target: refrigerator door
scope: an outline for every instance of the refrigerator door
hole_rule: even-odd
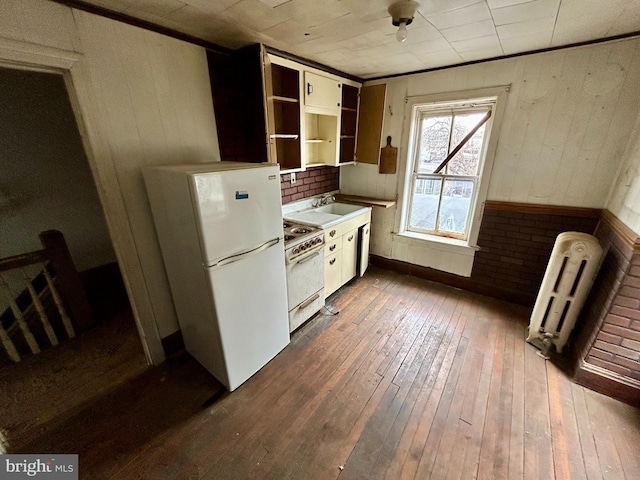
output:
[[[254,255],[246,255],[235,261],[207,269],[212,291],[215,315],[216,315],[228,380],[227,388],[231,391],[237,388],[279,353],[289,342],[289,336],[283,242],[279,242]]]
[[[205,265],[211,266],[221,259],[255,248],[274,238],[282,237],[282,222],[279,174],[278,166],[264,166],[264,167],[193,174],[190,176],[192,193],[198,224],[202,254]]]

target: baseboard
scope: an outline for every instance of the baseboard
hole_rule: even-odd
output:
[[[508,289],[492,285],[483,284],[472,280],[467,277],[463,277],[426,267],[386,258],[375,255],[370,255],[370,263],[378,267],[404,274],[410,275],[447,285],[494,298],[507,301],[529,307],[533,306],[535,302],[535,295]]]
[[[618,400],[640,409],[640,383],[619,375],[615,373],[599,367],[590,364],[586,362],[581,362],[574,375],[573,381],[578,384],[589,389]]]

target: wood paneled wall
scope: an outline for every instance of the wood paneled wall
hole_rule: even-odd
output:
[[[631,39],[466,66],[372,82],[387,83],[387,97],[382,139],[393,136],[393,144],[399,147],[400,166],[396,175],[380,175],[376,166],[360,165],[341,167],[341,193],[391,199],[398,195],[398,177],[404,170],[406,151],[405,97],[475,89],[499,85],[511,85],[501,129],[495,158],[489,181],[488,200],[498,201],[596,208],[604,208],[620,167],[640,105],[637,87],[640,82],[640,39]],[[374,211],[371,244],[372,253],[389,258],[407,260],[400,257],[399,239],[393,235],[397,224],[399,207]],[[438,253],[430,248],[416,254],[416,262],[425,265]],[[455,266],[459,259],[452,257],[443,263]]]
[[[90,162],[115,248],[131,297],[134,312],[144,326],[142,335],[150,338],[167,336],[178,329],[177,322],[142,177],[144,166],[220,160],[205,51],[203,48],[128,25],[42,0],[5,0],[0,18],[0,39],[15,40],[43,48],[48,47],[82,53],[75,67],[75,79],[82,79],[83,98],[87,103],[76,106],[82,114],[86,131],[81,128],[85,141],[89,138],[91,143]]]

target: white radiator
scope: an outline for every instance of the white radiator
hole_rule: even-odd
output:
[[[542,349],[542,355],[546,357],[551,345],[555,346],[557,352],[560,353],[567,342],[600,265],[602,249],[597,239],[591,235],[578,232],[564,232],[557,237],[531,316],[527,341]]]

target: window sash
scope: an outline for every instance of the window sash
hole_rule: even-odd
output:
[[[456,145],[451,145],[453,138],[453,133],[456,116],[465,114],[492,111],[492,106],[483,105],[472,108],[467,107],[461,108],[452,108],[448,106],[444,108],[436,108],[432,106],[419,109],[415,119],[415,130],[413,160],[413,165],[409,195],[409,206],[405,223],[406,230],[414,233],[427,234],[464,240],[468,239],[473,213],[473,207],[477,195],[478,185],[484,157],[479,159],[476,176],[449,174],[449,163],[439,174],[420,172],[420,152],[422,144],[422,123],[425,118],[451,115],[451,123],[447,148],[447,156]],[[444,192],[444,188],[446,180],[468,180],[472,182],[472,190],[465,226],[464,232],[459,233],[440,230],[441,217],[440,217]],[[417,227],[411,224],[412,215],[415,207],[415,197],[416,181],[430,178],[440,180],[441,184],[434,226],[433,230]],[[487,141],[486,130],[483,136],[483,150]]]
[[[472,213],[472,209],[477,192],[478,176],[447,175],[439,174],[427,174],[414,172],[411,182],[410,199],[410,204],[406,225],[407,231],[417,233],[428,234],[464,240],[468,235],[471,222]],[[457,181],[462,180],[472,181],[472,189],[464,232],[458,233],[448,231],[440,229],[440,215],[442,204],[442,199],[445,190],[444,185],[447,180]],[[435,179],[441,181],[441,187],[438,196],[438,202],[434,226],[434,230],[417,227],[411,224],[411,220],[415,204],[414,198],[417,181]]]

